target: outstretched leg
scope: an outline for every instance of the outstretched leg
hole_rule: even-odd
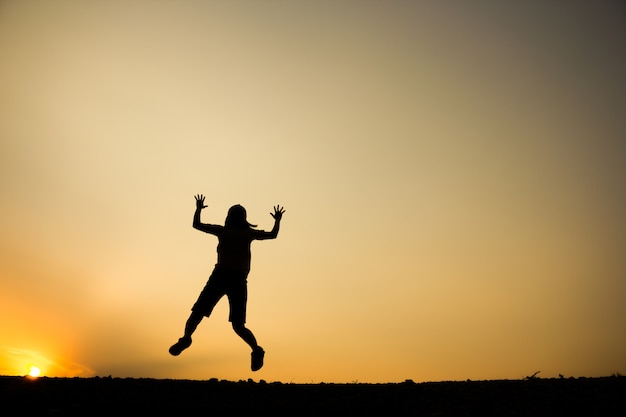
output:
[[[191,336],[195,331],[197,327],[204,317],[204,314],[199,313],[194,311],[192,311],[186,323],[184,337],[189,338],[191,338]]]
[[[252,350],[251,357],[251,367],[252,371],[256,371],[260,369],[263,365],[264,355],[264,350],[258,345],[255,337],[251,331],[247,328],[246,328],[244,323],[233,323],[232,326],[234,331],[238,335],[250,346]]]
[[[191,336],[194,332],[201,321],[205,315],[192,311],[186,323],[185,328],[184,336],[178,340],[175,344],[170,347],[169,352],[172,356],[177,356],[184,350],[190,346],[192,342]]]

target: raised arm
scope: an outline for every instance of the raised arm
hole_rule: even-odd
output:
[[[201,210],[207,207],[204,203],[205,197],[201,194],[198,195],[194,196],[196,201],[196,209],[194,213],[193,220],[193,227],[198,230],[209,233],[215,234],[217,226],[209,224],[205,224],[201,222]]]
[[[279,205],[274,207],[274,211],[271,215],[275,220],[273,228],[270,232],[264,232],[256,238],[260,240],[267,239],[273,239],[277,237],[280,227],[280,222],[282,218],[283,213],[285,212],[284,208]]]
[[[205,197],[201,194],[197,195],[194,196],[194,197],[196,201],[196,209],[194,213],[193,220],[193,227],[197,229],[201,230],[202,224],[200,219],[201,219],[201,210],[207,207],[204,203],[205,199]]]

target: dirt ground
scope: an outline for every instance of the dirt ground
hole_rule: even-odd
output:
[[[391,384],[288,384],[249,380],[236,382],[212,380],[203,381],[99,377],[91,378],[37,378],[0,376],[0,402],[2,415],[39,416],[127,416],[160,415],[169,416],[202,415],[335,416],[582,416],[621,415],[626,409],[626,377],[540,379],[489,381],[443,382],[417,383],[410,381]]]

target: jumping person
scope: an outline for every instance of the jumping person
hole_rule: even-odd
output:
[[[274,206],[274,212],[270,213],[275,222],[270,232],[255,229],[256,225],[248,224],[245,208],[240,205],[233,206],[229,209],[224,226],[202,223],[200,219],[202,209],[207,207],[204,203],[205,197],[201,195],[195,195],[196,207],[193,219],[193,228],[217,236],[218,240],[217,253],[217,263],[209,279],[193,307],[184,329],[184,334],[169,350],[171,355],[177,356],[192,343],[191,337],[198,325],[204,317],[209,317],[216,304],[225,294],[228,298],[230,307],[229,319],[236,334],[242,338],[252,349],[251,358],[251,371],[257,371],[263,366],[264,350],[259,346],[253,333],[245,326],[246,316],[247,288],[247,276],[250,270],[251,251],[250,247],[253,240],[273,239],[277,237],[284,209],[280,205]]]

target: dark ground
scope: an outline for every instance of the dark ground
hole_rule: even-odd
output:
[[[414,383],[410,381],[394,384],[290,384],[247,381],[234,382],[213,380],[203,381],[97,377],[93,378],[46,378],[10,377],[0,377],[0,414],[14,416],[127,416],[163,415],[168,416],[227,415],[283,416],[578,416],[603,416],[626,415],[626,377],[539,379],[487,381]]]

